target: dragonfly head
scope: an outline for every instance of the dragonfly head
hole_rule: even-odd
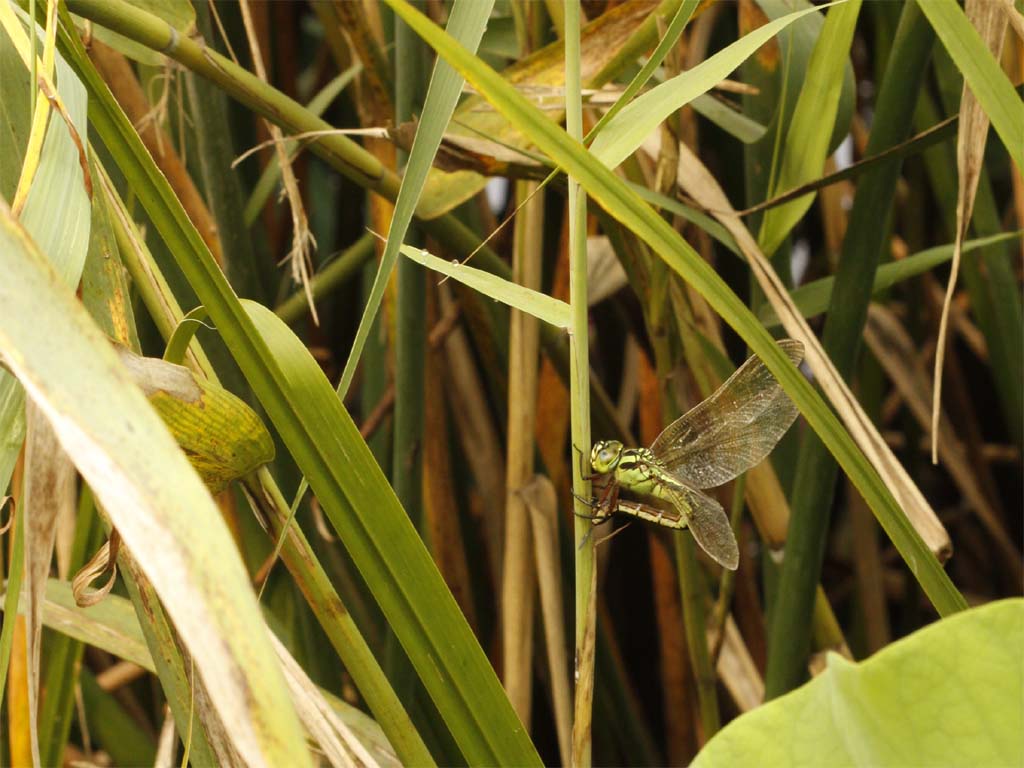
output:
[[[598,441],[593,447],[590,459],[590,463],[593,471],[599,474],[605,474],[614,471],[620,460],[623,450],[622,442],[614,441]]]

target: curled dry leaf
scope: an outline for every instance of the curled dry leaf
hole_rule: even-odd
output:
[[[72,580],[72,592],[76,604],[80,607],[88,607],[98,604],[112,589],[116,581],[117,573],[117,558],[120,547],[120,537],[116,529],[113,529],[110,537],[95,554],[76,574]],[[92,590],[88,585],[105,573],[109,573],[109,579],[100,587]]]

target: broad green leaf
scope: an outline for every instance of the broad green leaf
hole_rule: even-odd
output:
[[[615,168],[638,147],[669,115],[718,84],[764,44],[797,19],[819,10],[813,7],[786,16],[760,27],[699,64],[654,88],[636,99],[609,122],[591,145],[591,150],[605,165]]]
[[[953,253],[953,243],[925,250],[901,260],[884,264],[876,271],[872,293],[877,294],[898,283],[927,271],[950,260]],[[798,287],[791,292],[791,297],[804,316],[809,318],[824,312],[829,308],[835,279],[832,275]],[[966,255],[991,245],[1024,237],[1024,229],[1019,231],[964,241],[962,253]],[[780,325],[774,309],[767,303],[761,306],[758,318],[769,328]]]
[[[282,704],[285,694],[284,680],[273,655],[246,571],[216,505],[194,471],[109,344],[68,287],[6,208],[0,205],[0,319],[0,354],[51,424],[61,444],[93,490],[160,597],[202,675],[221,719],[231,723],[234,746],[246,762],[307,765],[311,763],[294,711]]]
[[[967,607],[964,600],[908,520],[889,491],[833,413],[809,382],[799,373],[745,305],[672,226],[651,209],[614,174],[512,88],[503,79],[458,45],[415,9],[400,0],[386,2],[435,49],[465,75],[467,80],[514,124],[527,133],[537,146],[581,183],[598,204],[645,241],[676,273],[698,291],[765,363],[839,462],[870,507],[937,609],[944,615]]]
[[[1024,169],[1024,104],[999,64],[955,0],[928,0],[918,4],[961,72],[1019,170]],[[1005,12],[1014,13],[1008,6]]]
[[[737,718],[710,741],[698,755],[693,767],[760,765],[816,768],[820,766],[871,768],[879,766],[1018,766],[1024,763],[1024,741],[1021,737],[1024,709],[1021,687],[1024,673],[1024,600],[1010,599],[975,608],[942,620],[892,644],[862,663],[852,663],[837,654],[829,653],[826,670],[803,687]]]
[[[269,355],[282,369],[281,385],[303,434],[281,431],[285,442],[298,461],[322,507],[373,594],[456,741],[470,763],[536,765],[539,761],[487,660],[419,536],[356,427],[319,366],[293,332],[268,308],[246,301],[244,307],[268,349]],[[301,440],[316,448],[316,463],[304,460],[309,449],[297,441]]]
[[[571,311],[568,304],[545,294],[527,288],[484,271],[455,262],[449,262],[434,256],[425,250],[403,245],[401,252],[408,258],[428,268],[452,278],[495,300],[531,315],[543,321],[560,328],[569,328],[571,320]]]
[[[812,180],[821,174],[835,123],[851,44],[861,5],[860,0],[848,0],[830,10],[815,45],[782,148],[782,162],[771,190],[770,197]],[[762,220],[759,244],[766,257],[770,258],[791,230],[807,211],[814,199],[812,193],[785,204],[769,209]]]
[[[51,112],[38,169],[20,218],[22,224],[68,285],[78,285],[87,252],[90,234],[90,199],[84,187],[79,153],[64,121]],[[0,31],[0,79],[3,83],[3,96],[0,100],[0,155],[0,198],[11,200],[20,173],[32,118],[29,103],[29,73],[8,36]],[[6,488],[24,437],[24,392],[9,374],[0,370],[0,493]],[[86,90],[59,52],[55,59],[58,91],[83,142],[88,138]],[[26,43],[28,39],[27,16],[14,7],[23,22]],[[42,29],[38,30],[37,51],[42,49]]]
[[[338,387],[339,396],[343,398],[347,392],[398,256],[398,252],[414,214],[435,155],[454,111],[465,80],[442,59],[438,59],[426,95],[422,117],[418,123],[415,137],[396,202],[386,245]],[[454,4],[448,24],[451,35],[471,50],[475,50],[481,38],[493,5],[493,0],[460,0]]]

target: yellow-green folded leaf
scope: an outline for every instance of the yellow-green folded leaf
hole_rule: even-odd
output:
[[[260,418],[245,402],[224,388],[197,377],[187,368],[155,358],[141,357],[124,348],[117,348],[122,360],[159,414],[199,475],[212,493],[221,490],[229,483],[250,473],[274,458],[275,449],[271,436]]]

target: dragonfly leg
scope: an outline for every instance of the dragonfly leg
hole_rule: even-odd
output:
[[[594,544],[595,548],[610,541],[613,538],[625,530],[632,524],[633,520],[629,520],[611,533],[598,539]]]
[[[601,499],[588,498],[572,492],[573,496],[582,503],[594,511],[590,514],[574,511],[574,515],[579,518],[591,520],[595,526],[609,521],[611,517],[607,510],[606,505]]]

